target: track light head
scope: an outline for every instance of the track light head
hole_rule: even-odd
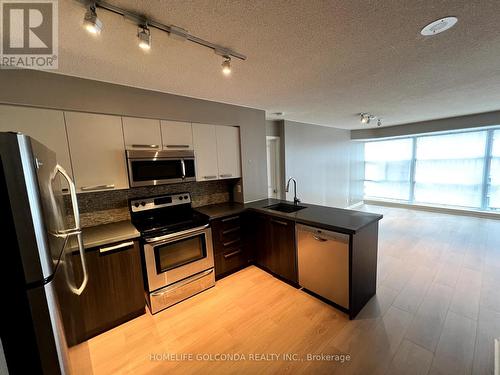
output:
[[[101,33],[103,26],[103,25],[102,21],[98,18],[94,4],[93,6],[92,4],[86,12],[84,17],[83,24],[84,28],[90,33],[94,35],[97,35]]]
[[[222,67],[222,72],[225,76],[229,76],[231,73],[231,64],[230,66],[231,59],[229,56],[225,56],[225,59],[221,65]]]
[[[382,124],[382,120],[380,117],[373,115],[369,113],[361,113],[359,114],[360,118],[360,122],[363,124],[370,124],[371,121],[377,121],[377,126],[381,126]]]
[[[139,40],[139,47],[144,50],[150,50],[151,46],[151,34],[147,24],[143,26],[139,26],[139,30],[137,36]]]
[[[360,122],[363,124],[369,124],[371,120],[371,115],[367,113],[361,113],[360,116]]]

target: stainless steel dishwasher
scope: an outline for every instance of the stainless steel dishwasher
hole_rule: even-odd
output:
[[[300,224],[296,224],[296,231],[298,258],[298,267],[299,285],[308,290],[349,310],[349,235],[334,232]]]

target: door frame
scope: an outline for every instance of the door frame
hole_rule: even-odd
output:
[[[278,136],[266,136],[266,157],[268,160],[269,156],[267,153],[267,146],[270,142],[274,142],[275,146],[275,176],[277,184],[277,194],[277,198],[280,199],[282,198],[281,173],[281,138]],[[267,176],[269,175],[269,171],[267,171]],[[268,196],[269,198],[269,191]]]

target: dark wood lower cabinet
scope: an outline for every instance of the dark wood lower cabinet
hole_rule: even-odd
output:
[[[285,220],[280,218],[270,217],[268,221],[268,228],[270,241],[271,263],[270,269],[279,276],[293,283],[298,283],[297,268],[297,256],[295,240],[295,224],[293,221]]]
[[[243,215],[238,214],[216,219],[211,221],[216,278],[219,279],[249,265],[249,258],[245,242],[246,238],[243,234],[242,228],[245,222]]]
[[[88,282],[87,286],[81,295],[77,296],[68,289],[65,293],[58,293],[62,297],[60,301],[68,344],[75,345],[144,313],[145,309],[145,301],[139,243],[135,241],[125,241],[86,250],[86,261],[88,273]],[[83,275],[80,257],[77,251],[67,255],[69,262],[65,262],[64,266],[71,265],[66,271],[71,279],[75,279],[75,284],[80,285]]]
[[[298,280],[297,271],[297,261],[295,241],[295,222],[268,215],[253,212],[249,212],[246,226],[245,227],[246,236],[250,239],[248,243],[249,252],[253,252],[255,257],[255,263],[259,266],[269,271],[283,279],[297,285]]]
[[[240,247],[231,249],[215,254],[215,261],[216,277],[219,278],[225,276],[242,268],[248,264],[248,258],[245,250],[242,246]]]

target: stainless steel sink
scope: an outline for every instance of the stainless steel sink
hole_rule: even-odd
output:
[[[271,205],[266,207],[263,207],[272,210],[286,213],[290,213],[298,211],[306,208],[308,207],[291,204],[282,203],[278,203],[278,204]]]

